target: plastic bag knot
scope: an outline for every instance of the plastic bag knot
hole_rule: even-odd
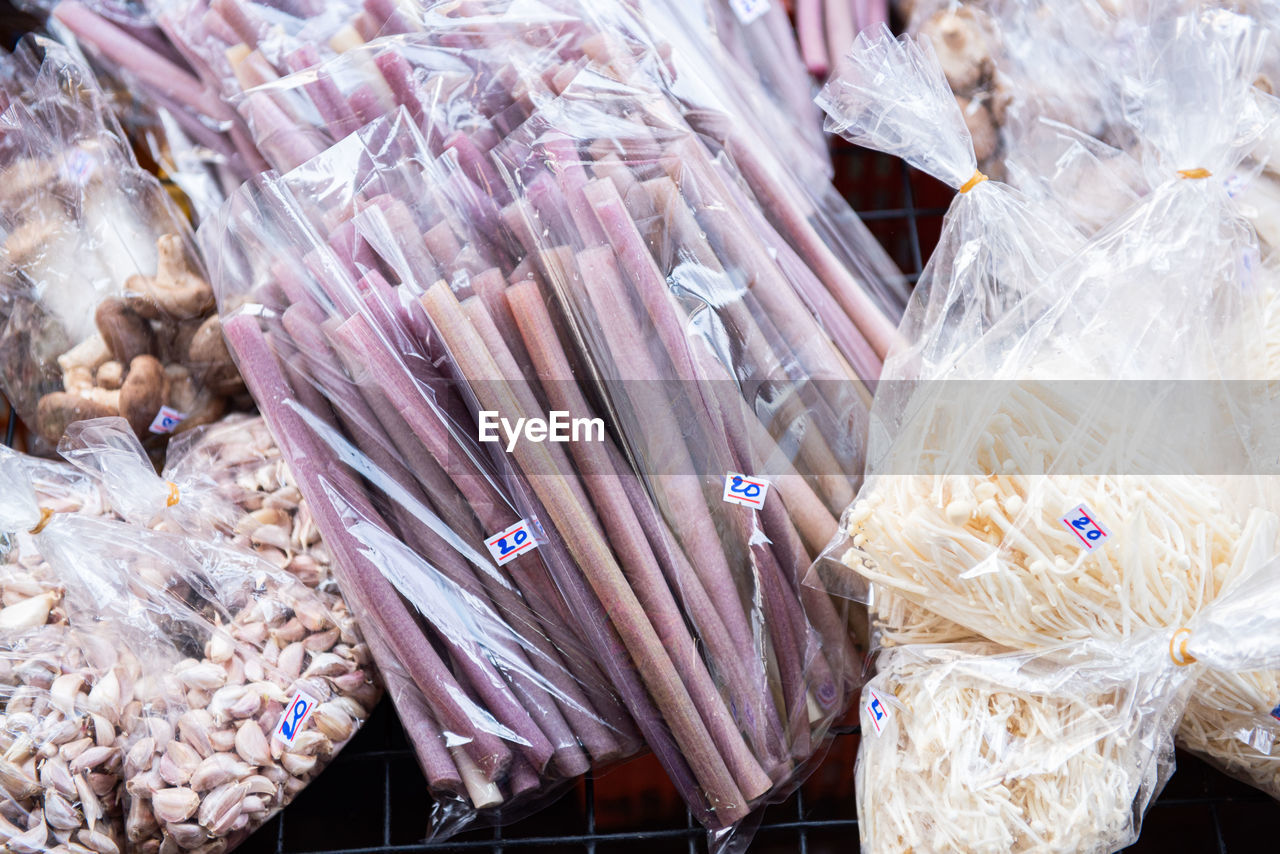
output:
[[[29,533],[33,535],[39,534],[46,526],[54,514],[55,511],[49,508],[40,507],[40,520],[34,527],[30,529]]]
[[[1192,631],[1188,628],[1184,627],[1177,630],[1172,636],[1170,640],[1169,650],[1170,656],[1174,663],[1179,666],[1186,666],[1198,660],[1189,653],[1187,647]]]
[[[959,192],[963,194],[968,192],[976,186],[989,178],[979,170],[975,169],[974,174],[959,188]]]

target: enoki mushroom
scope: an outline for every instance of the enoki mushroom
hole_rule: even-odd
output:
[[[876,645],[880,647],[889,647],[913,644],[935,644],[965,642],[978,640],[971,631],[916,604],[910,600],[885,589],[873,587],[873,599],[869,606],[874,616],[872,623]]]
[[[864,693],[863,740],[855,772],[863,850],[870,852],[970,852],[974,853],[1111,852],[1136,839],[1135,819],[1160,787],[1172,758],[1166,708],[1142,678],[1061,671],[1061,665],[1017,656],[989,656],[991,645],[901,648],[884,653],[879,674]],[[888,714],[877,736],[865,705],[874,691]]]
[[[1205,477],[1181,474],[1076,474],[1091,471],[1178,471],[1161,465],[1158,448],[1126,438],[1115,440],[1061,414],[1063,401],[1046,392],[1019,391],[1001,400],[992,418],[949,422],[949,432],[967,431],[974,457],[968,461],[930,459],[927,448],[945,447],[937,418],[913,450],[924,473],[932,463],[944,473],[880,474],[871,477],[843,519],[850,546],[841,561],[868,582],[1000,644],[1024,649],[1078,639],[1126,637],[1141,626],[1176,627],[1184,623],[1244,569],[1244,555],[1235,547],[1261,523],[1260,511],[1243,518],[1226,491]],[[1109,534],[1092,543],[1062,520],[1083,504]],[[990,474],[945,474],[948,468]]]
[[[1214,670],[1200,677],[1178,731],[1178,743],[1235,776],[1273,796],[1280,799],[1280,723],[1271,713],[1280,705],[1280,671],[1223,672]]]

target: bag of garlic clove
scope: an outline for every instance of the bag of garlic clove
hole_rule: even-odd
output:
[[[26,590],[50,587],[73,623],[138,656],[136,667],[108,680],[109,719],[120,724],[113,755],[121,783],[114,796],[123,809],[124,837],[141,851],[169,847],[228,850],[290,801],[351,737],[382,694],[371,660],[341,597],[334,590],[312,591],[295,576],[223,538],[172,533],[122,521],[93,500],[99,486],[74,468],[3,451],[0,455],[0,483],[6,486],[0,521],[24,554],[12,561]],[[142,456],[128,428],[117,426]]]
[[[245,401],[244,387],[224,345],[211,289],[200,268],[189,225],[157,179],[140,168],[91,72],[58,43],[32,36],[3,62],[6,105],[0,122],[0,386],[47,452],[55,445],[68,424],[84,418],[121,414],[139,436],[159,443],[164,436],[216,419],[233,403]]]
[[[49,522],[57,541],[42,544],[68,588],[68,598],[96,611],[126,647],[137,651],[142,671],[119,711],[124,731],[122,776],[130,842],[147,851],[150,845],[229,850],[291,801],[345,744],[371,711],[370,700],[378,695],[370,677],[368,652],[344,614],[333,614],[313,592],[291,577],[242,550],[193,542],[181,536],[84,516],[64,516]]]
[[[49,851],[83,850],[106,854],[117,854],[125,848],[123,806],[121,802],[122,731],[114,698],[137,670],[137,662],[128,650],[115,648],[108,637],[72,628],[53,610],[44,625],[5,629],[0,635],[0,793],[0,839],[5,851],[35,853]]]
[[[109,506],[126,521],[166,530],[180,531],[201,539],[217,538],[256,552],[260,557],[326,595],[340,595],[330,573],[330,557],[309,510],[265,422],[258,416],[235,414],[175,437],[167,449],[165,469],[157,475],[142,445],[121,418],[104,417],[71,424],[58,447],[59,454],[99,485]]]
[[[34,499],[52,512],[98,514],[105,512],[97,486],[67,465],[27,457],[25,467],[0,466],[0,494],[25,497],[26,502],[6,500],[0,508],[0,528],[6,531],[0,556],[0,731],[0,842],[6,851],[35,853],[76,847],[99,854],[119,854],[125,843],[120,780],[120,720],[113,712],[120,684],[129,684],[138,664],[127,649],[119,649],[90,627],[74,628],[69,624],[62,581],[39,552],[26,515],[11,512]]]
[[[1155,25],[1144,33],[1134,53],[1132,119],[1137,135],[1150,142],[1142,165],[1154,189],[1113,224],[1036,279],[1007,281],[1009,274],[1032,270],[1034,244],[1022,245],[999,267],[1015,210],[959,200],[954,210],[989,216],[984,222],[948,222],[950,254],[934,257],[925,273],[933,303],[918,340],[900,361],[888,360],[873,412],[869,477],[842,521],[844,535],[826,551],[847,592],[863,598],[874,584],[992,641],[1023,650],[1091,637],[1123,638],[1145,627],[1177,627],[1239,576],[1243,562],[1237,545],[1258,527],[1260,507],[1273,506],[1262,478],[1218,476],[1257,474],[1262,384],[1224,382],[1258,377],[1261,308],[1241,263],[1257,240],[1236,214],[1223,187],[1202,177],[1229,169],[1272,122],[1276,106],[1250,86],[1265,36],[1252,20],[1221,11]],[[897,120],[942,88],[935,58],[914,41],[860,40],[845,68],[854,85],[833,84],[837,126],[892,141],[920,129]],[[1043,257],[1053,257],[1056,234],[1049,234]],[[995,304],[990,316],[973,309]]]

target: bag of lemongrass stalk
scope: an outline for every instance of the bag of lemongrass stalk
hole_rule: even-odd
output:
[[[1077,252],[1027,281],[1028,258],[1052,258],[1060,234],[1046,234],[1041,255],[1031,241],[1001,255],[1010,219],[963,197],[947,225],[948,236],[925,275],[931,286],[917,344],[887,365],[873,413],[868,479],[819,569],[842,579],[844,591],[864,600],[872,583],[992,641],[1023,649],[1090,637],[1123,638],[1142,626],[1179,626],[1242,570],[1236,543],[1257,521],[1256,507],[1268,506],[1262,480],[1243,478],[1232,485],[1216,476],[1258,472],[1251,435],[1259,426],[1255,384],[1220,382],[1256,376],[1259,309],[1242,264],[1255,240],[1218,183],[1199,178],[1232,167],[1269,123],[1272,104],[1250,86],[1263,37],[1250,20],[1222,12],[1150,29],[1135,53],[1133,121],[1136,134],[1150,141],[1143,165],[1154,191]],[[848,137],[897,150],[923,129],[914,108],[934,97],[941,77],[926,48],[885,38],[860,42],[827,105]],[[983,222],[956,222],[968,212],[989,217]]]

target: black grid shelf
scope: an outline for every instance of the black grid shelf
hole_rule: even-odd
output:
[[[659,852],[706,852],[704,833],[684,808],[650,756],[610,770],[597,780],[585,780],[541,812],[507,827],[471,830],[442,843],[424,843],[431,809],[430,796],[390,704],[385,701],[354,741],[291,806],[239,848],[241,854],[411,854],[445,852],[484,854],[655,854]],[[1177,773],[1145,819],[1142,837],[1129,854],[1240,854],[1275,849],[1275,832],[1280,826],[1280,804],[1180,752]],[[890,158],[843,145],[835,150],[836,184],[914,285],[936,241],[952,191]],[[837,727],[829,754],[810,779],[789,800],[766,809],[750,849],[753,854],[848,854],[857,850],[858,836],[852,769],[858,741],[856,726]]]

